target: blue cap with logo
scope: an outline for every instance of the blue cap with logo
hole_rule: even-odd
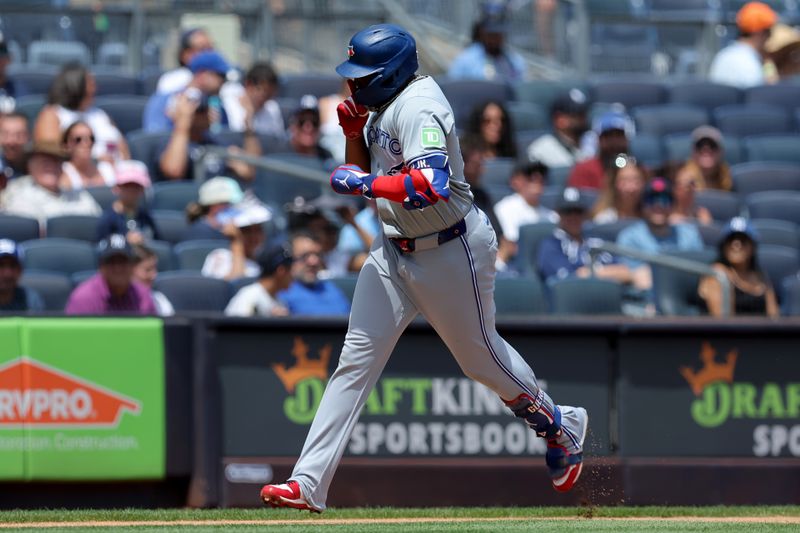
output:
[[[230,67],[226,60],[218,52],[212,51],[205,51],[197,54],[190,60],[188,67],[193,74],[205,70],[211,71],[225,77],[230,69]]]
[[[97,254],[99,263],[104,263],[112,257],[119,256],[123,256],[131,260],[134,256],[133,249],[129,244],[125,236],[120,234],[112,234],[107,238],[100,241],[97,247]]]
[[[720,241],[721,243],[735,235],[740,234],[746,235],[749,238],[755,243],[758,242],[759,237],[758,233],[750,222],[750,221],[743,217],[738,216],[731,219],[721,232]]]
[[[288,266],[292,264],[293,260],[292,252],[287,244],[282,244],[271,247],[264,250],[258,255],[258,261],[261,271],[261,277],[266,277],[275,273],[278,268],[282,265]]]
[[[619,130],[623,131],[629,139],[635,132],[635,128],[634,123],[630,116],[621,109],[612,109],[603,113],[593,121],[593,129],[599,136],[610,131]]]
[[[19,262],[21,262],[23,253],[15,241],[8,239],[0,239],[0,258],[7,257],[11,257],[15,259]]]

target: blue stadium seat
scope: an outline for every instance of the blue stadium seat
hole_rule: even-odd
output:
[[[673,162],[682,162],[687,160],[691,154],[692,148],[692,140],[690,135],[686,134],[666,135],[663,140],[665,150],[666,160]],[[723,140],[724,148],[724,152],[723,156],[726,162],[730,165],[741,163],[745,158],[743,151],[742,141],[737,137],[729,135],[725,135]]]
[[[515,266],[521,273],[527,277],[534,277],[538,276],[536,265],[539,244],[546,238],[552,235],[557,225],[551,222],[541,222],[539,223],[522,225],[519,229],[518,245],[517,254],[513,261]]]
[[[355,289],[358,277],[357,275],[349,275],[347,276],[335,277],[328,279],[332,282],[337,286],[348,299],[352,304]]]
[[[277,172],[259,169],[253,185],[253,189],[258,198],[267,203],[281,205],[292,201],[299,196],[308,200],[319,197],[329,186],[320,182],[309,179],[305,179]],[[319,172],[326,172],[330,170],[317,158],[302,155],[295,153],[271,153],[265,158],[274,160],[300,164],[312,170]]]
[[[513,128],[515,132],[526,130],[544,130],[550,127],[550,123],[549,112],[539,105],[527,102],[509,101],[506,105]]]
[[[485,187],[500,185],[508,187],[510,177],[517,163],[513,158],[498,157],[484,161],[483,173],[481,175],[480,180],[481,184]]]
[[[156,90],[158,82],[163,72],[160,68],[151,68],[143,71],[140,75],[140,94],[147,96],[152,95]]]
[[[730,170],[735,190],[740,196],[745,197],[750,194],[757,192],[773,190],[793,190],[800,191],[800,166],[794,164],[775,162],[754,161],[747,163],[743,163],[732,166]]]
[[[199,185],[193,181],[174,181],[170,182],[158,182],[153,184],[152,195],[149,205],[150,209],[155,210],[169,210],[183,212],[189,203],[198,201],[198,197]]]
[[[708,123],[708,114],[705,108],[680,104],[666,104],[654,106],[644,106],[634,109],[632,113],[637,127],[637,136],[642,134],[663,135],[678,133],[689,133],[697,127]]]
[[[739,104],[743,102],[743,92],[739,89],[735,87],[703,81],[696,81],[695,80],[678,82],[670,87],[668,99],[669,103],[704,107],[708,111],[720,106],[735,105]]]
[[[800,228],[798,225],[788,221],[772,219],[755,219],[751,221],[753,226],[758,233],[760,244],[766,244],[784,246],[800,251]]]
[[[126,137],[131,154],[131,158],[142,162],[146,164],[150,173],[151,178],[155,181],[163,178],[159,168],[159,161],[161,154],[168,144],[170,134],[164,132],[150,133],[139,130],[127,133]]]
[[[77,286],[86,281],[97,273],[97,270],[84,270],[73,273],[70,277],[73,286]]]
[[[716,247],[720,240],[722,231],[722,222],[713,220],[711,224],[698,224],[697,228],[706,247]]]
[[[111,207],[116,198],[113,187],[105,186],[95,186],[86,188],[86,190],[94,199],[103,210],[108,209]]]
[[[782,314],[786,316],[800,316],[800,277],[795,276],[784,279],[780,287],[776,287],[776,291],[780,290],[782,301]]]
[[[146,246],[156,254],[158,258],[158,262],[157,269],[162,272],[174,270],[176,262],[172,250],[172,244],[169,242],[158,240],[151,240],[146,242]]]
[[[23,272],[19,285],[35,290],[42,297],[46,311],[63,311],[73,289],[73,285],[69,276],[63,273],[46,271],[38,271],[27,269]]]
[[[784,108],[788,111],[794,110],[800,103],[800,86],[784,83],[783,84],[758,86],[749,88],[745,93],[745,103],[753,105],[764,105],[779,106]]]
[[[701,314],[701,302],[697,291],[700,275],[695,274],[655,264],[652,264],[653,290],[657,312],[662,315],[696,316]],[[674,252],[669,255],[710,265],[716,255],[714,251],[703,251],[701,252]]]
[[[613,222],[602,224],[587,223],[584,229],[584,238],[595,238],[610,242],[616,242],[618,236],[621,231],[631,225],[640,221],[639,219],[633,218],[628,219],[623,219]]]
[[[13,240],[17,242],[22,242],[28,240],[40,238],[40,228],[38,220],[14,215],[0,214],[0,238]]]
[[[653,61],[653,56],[659,49],[657,28],[652,25],[647,25],[611,22],[593,22],[590,31],[590,68],[592,72],[612,73],[616,75],[623,73],[648,73],[652,71]],[[597,101],[621,101],[619,100],[601,100],[599,96],[595,95]],[[641,104],[652,104],[660,102],[646,101]]]
[[[787,134],[783,135],[761,135],[744,138],[744,146],[747,160],[752,161],[771,161],[790,162],[796,164],[800,163],[800,134]]]
[[[182,241],[189,227],[189,224],[183,211],[171,210],[153,210],[150,212],[161,239],[172,244],[175,244]]]
[[[279,81],[279,87],[278,96],[298,99],[307,94],[311,94],[319,98],[338,93],[342,85],[343,81],[341,77],[335,74],[321,73],[307,73],[303,74],[294,74],[282,76]]]
[[[537,276],[526,276],[522,277],[498,277],[495,281],[495,290],[494,294],[495,312],[497,316],[527,316],[547,313],[546,302],[541,282]]]
[[[658,82],[643,80],[624,80],[611,79],[595,81],[592,87],[595,102],[608,103],[622,103],[628,110],[640,106],[654,106],[666,103],[667,94],[666,87]]]
[[[751,194],[747,196],[745,200],[749,214],[751,219],[766,218],[785,220],[800,225],[800,192],[796,191],[765,191]]]
[[[481,80],[456,80],[445,78],[437,79],[439,85],[452,107],[455,115],[457,124],[465,124],[470,114],[475,107],[488,100],[496,100],[504,103],[515,98],[512,86],[504,82]]]
[[[714,122],[723,134],[742,137],[763,134],[786,133],[792,131],[794,127],[792,117],[781,108],[776,106],[758,105],[734,105],[732,106],[721,106],[714,109],[712,113]]]
[[[53,80],[58,73],[58,69],[53,66],[35,65],[26,65],[12,64],[8,70],[8,74],[26,85],[30,94],[46,95],[48,92]]]
[[[107,42],[101,44],[97,51],[96,66],[108,68],[108,67],[121,68],[125,67],[127,63],[129,55],[128,45],[123,42]]]
[[[59,67],[65,63],[76,62],[88,67],[91,63],[91,54],[87,46],[81,42],[75,41],[62,41],[41,40],[31,42],[27,51],[27,60],[28,64],[37,66],[48,65]]]
[[[549,285],[552,312],[559,315],[599,315],[622,314],[622,286],[616,282],[594,278],[573,278],[559,280]]]
[[[721,222],[728,222],[732,218],[741,214],[742,206],[741,198],[737,194],[726,191],[713,189],[706,189],[695,192],[695,201],[697,205],[704,207],[709,210],[714,220]]]
[[[563,93],[571,89],[576,88],[581,89],[589,98],[591,95],[589,86],[585,81],[573,80],[560,80],[556,81],[546,80],[526,80],[514,84],[513,87],[516,101],[532,103],[538,105],[548,113],[554,100]]]
[[[80,240],[60,238],[44,238],[22,242],[21,246],[24,252],[24,265],[26,269],[59,272],[69,275],[82,270],[91,270],[96,268],[96,259],[95,248],[92,244]]]
[[[139,80],[136,76],[121,73],[101,72],[94,72],[97,88],[96,96],[124,96],[139,95],[140,91]]]
[[[630,153],[641,163],[650,168],[656,168],[662,165],[665,160],[664,152],[661,137],[656,134],[641,133],[637,133],[629,142]]]
[[[97,227],[99,219],[97,216],[89,215],[63,215],[47,219],[46,224],[46,234],[48,238],[58,238],[75,239],[92,243],[97,242]]]
[[[95,105],[107,113],[118,128],[124,135],[137,130],[141,130],[144,109],[147,101],[147,97],[130,94],[123,96],[101,96],[96,98]]]
[[[200,272],[207,256],[211,251],[221,248],[229,248],[230,243],[226,240],[207,240],[192,240],[180,242],[173,247],[173,251],[176,263],[177,270],[192,271]]]
[[[25,115],[28,120],[29,131],[32,131],[39,113],[46,103],[47,98],[45,94],[29,94],[16,99],[15,111]]]
[[[758,246],[756,253],[758,263],[780,296],[779,289],[783,280],[790,276],[796,276],[800,270],[800,256],[797,249],[776,245],[764,244]]]
[[[198,273],[176,271],[160,273],[154,284],[154,289],[163,293],[169,300],[177,313],[192,312],[223,312],[232,295],[231,285],[226,281],[202,276]]]

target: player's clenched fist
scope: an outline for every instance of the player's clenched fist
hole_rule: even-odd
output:
[[[414,169],[406,169],[407,173],[404,178],[403,184],[407,194],[407,199],[403,201],[403,207],[408,210],[419,209],[427,207],[436,203],[440,197],[433,189],[430,183],[420,170]]]
[[[331,175],[330,182],[334,191],[340,194],[358,195],[362,195],[368,198],[373,198],[372,184],[376,177],[375,175],[364,172],[358,165],[346,164],[336,168]]]
[[[340,125],[346,137],[351,140],[357,140],[363,137],[363,130],[368,118],[369,114],[367,107],[354,102],[351,96],[337,106],[337,112]]]

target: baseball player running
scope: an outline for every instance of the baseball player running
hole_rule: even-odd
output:
[[[325,510],[329,487],[363,405],[379,377],[402,332],[418,314],[424,316],[449,348],[465,374],[494,390],[517,417],[521,418],[540,436],[547,440],[546,462],[554,489],[562,492],[572,488],[582,471],[582,449],[589,421],[584,408],[557,405],[537,384],[536,376],[522,357],[495,330],[493,295],[497,238],[485,214],[473,206],[473,197],[463,175],[463,166],[452,110],[438,85],[429,77],[416,75],[418,64],[415,40],[406,30],[393,24],[378,24],[357,32],[347,46],[348,59],[335,70],[348,81],[353,95],[337,107],[340,123],[346,136],[346,163],[331,174],[331,186],[337,193],[376,197],[384,236],[375,240],[357,281],[348,329],[337,369],[331,376],[292,476],[286,483],[263,486],[261,497],[265,504],[317,511]]]

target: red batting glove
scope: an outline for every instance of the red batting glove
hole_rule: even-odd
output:
[[[368,120],[369,112],[366,106],[356,104],[351,97],[349,97],[337,106],[337,112],[340,125],[346,137],[351,140],[357,140],[363,138],[363,130]]]

